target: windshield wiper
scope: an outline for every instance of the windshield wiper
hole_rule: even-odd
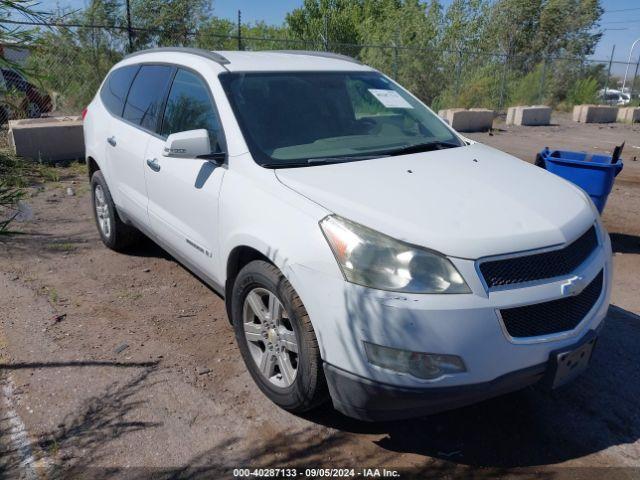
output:
[[[306,161],[310,165],[320,165],[340,163],[373,159],[378,158],[389,156],[388,154],[384,153],[380,154],[369,155],[347,156],[325,157],[320,157],[310,158]]]
[[[268,162],[260,165],[267,168],[297,168],[310,166],[334,164],[373,159],[406,154],[460,147],[462,145],[454,143],[438,141],[421,143],[410,145],[396,149],[381,151],[376,154],[327,157],[313,157],[303,161],[279,162]]]
[[[390,156],[386,153],[379,153],[381,154],[369,155],[335,156],[336,157],[313,157],[303,161],[279,162],[267,162],[260,165],[267,168],[296,168],[321,165],[325,165],[372,159]]]
[[[305,161],[302,162],[298,161],[292,162],[269,162],[261,163],[260,166],[267,168],[294,168],[307,167],[310,165]]]
[[[386,154],[392,156],[408,154],[413,153],[417,153],[429,151],[446,149],[451,148],[456,148],[462,146],[462,145],[455,143],[439,141],[433,141],[431,142],[419,143],[405,146],[397,149],[391,150],[386,152]]]

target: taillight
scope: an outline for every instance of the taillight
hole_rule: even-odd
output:
[[[82,111],[81,115],[82,119],[83,120],[84,120],[88,112],[88,107],[85,107]]]

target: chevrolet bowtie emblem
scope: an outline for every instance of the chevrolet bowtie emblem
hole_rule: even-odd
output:
[[[561,292],[563,296],[574,296],[580,294],[586,286],[586,281],[584,277],[580,276],[574,276],[561,285]]]

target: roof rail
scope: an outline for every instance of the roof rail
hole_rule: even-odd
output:
[[[293,50],[275,50],[273,51],[266,51],[272,53],[278,53],[298,55],[304,55],[320,57],[328,58],[346,61],[362,65],[363,63],[349,56],[332,52],[320,51]]]
[[[186,53],[196,55],[213,61],[223,66],[230,63],[228,59],[218,53],[198,48],[184,47],[160,47],[158,48],[154,48],[137,51],[126,56],[123,58],[129,58],[148,53],[165,52]]]

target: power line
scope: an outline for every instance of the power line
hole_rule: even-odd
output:
[[[615,24],[623,24],[636,23],[640,22],[640,19],[635,19],[633,20],[627,20],[615,21],[611,21],[603,22],[602,25]]]
[[[30,26],[65,28],[89,28],[111,30],[127,31],[129,27],[126,25],[115,25],[95,24],[77,23],[55,22],[26,21],[3,19],[4,23],[19,25]],[[246,40],[280,42],[287,44],[297,44],[311,46],[315,43],[311,40],[283,38],[255,37],[242,35],[242,39]],[[132,32],[167,33],[167,30],[156,28],[144,28],[131,26]],[[220,34],[206,32],[205,36],[214,38],[227,39],[237,39],[237,35],[231,34]],[[197,31],[189,31],[185,34],[194,36],[200,33]]]
[[[635,7],[637,8],[630,8],[611,10],[605,10],[605,14],[611,13],[622,12],[631,11],[635,11],[640,10],[640,7]]]
[[[63,28],[89,28],[121,31],[125,32],[129,29],[128,25],[113,25],[77,23],[30,21],[24,21],[4,19],[4,23],[20,25]],[[429,49],[413,45],[389,45],[373,43],[369,44],[364,44],[340,42],[334,42],[330,45],[336,48],[363,48],[388,49],[392,48],[401,51],[428,51]],[[287,46],[299,46],[315,48],[319,43],[312,40],[285,38],[256,37],[242,35],[242,40],[249,41],[262,41],[278,43],[283,43]],[[513,59],[521,58],[526,59],[525,55],[508,55],[504,53],[479,51],[465,49],[453,50],[445,49],[442,53],[451,54],[461,54],[482,57],[504,58],[508,56]],[[587,59],[561,55],[549,57],[555,60],[562,60],[578,62],[609,62],[609,60]],[[229,40],[237,39],[237,35],[231,34],[207,33],[202,34],[207,37]],[[131,26],[132,32],[167,33],[164,29],[143,28]],[[197,31],[188,31],[187,35],[197,36],[201,33]],[[614,60],[613,63],[627,64],[627,62]]]

